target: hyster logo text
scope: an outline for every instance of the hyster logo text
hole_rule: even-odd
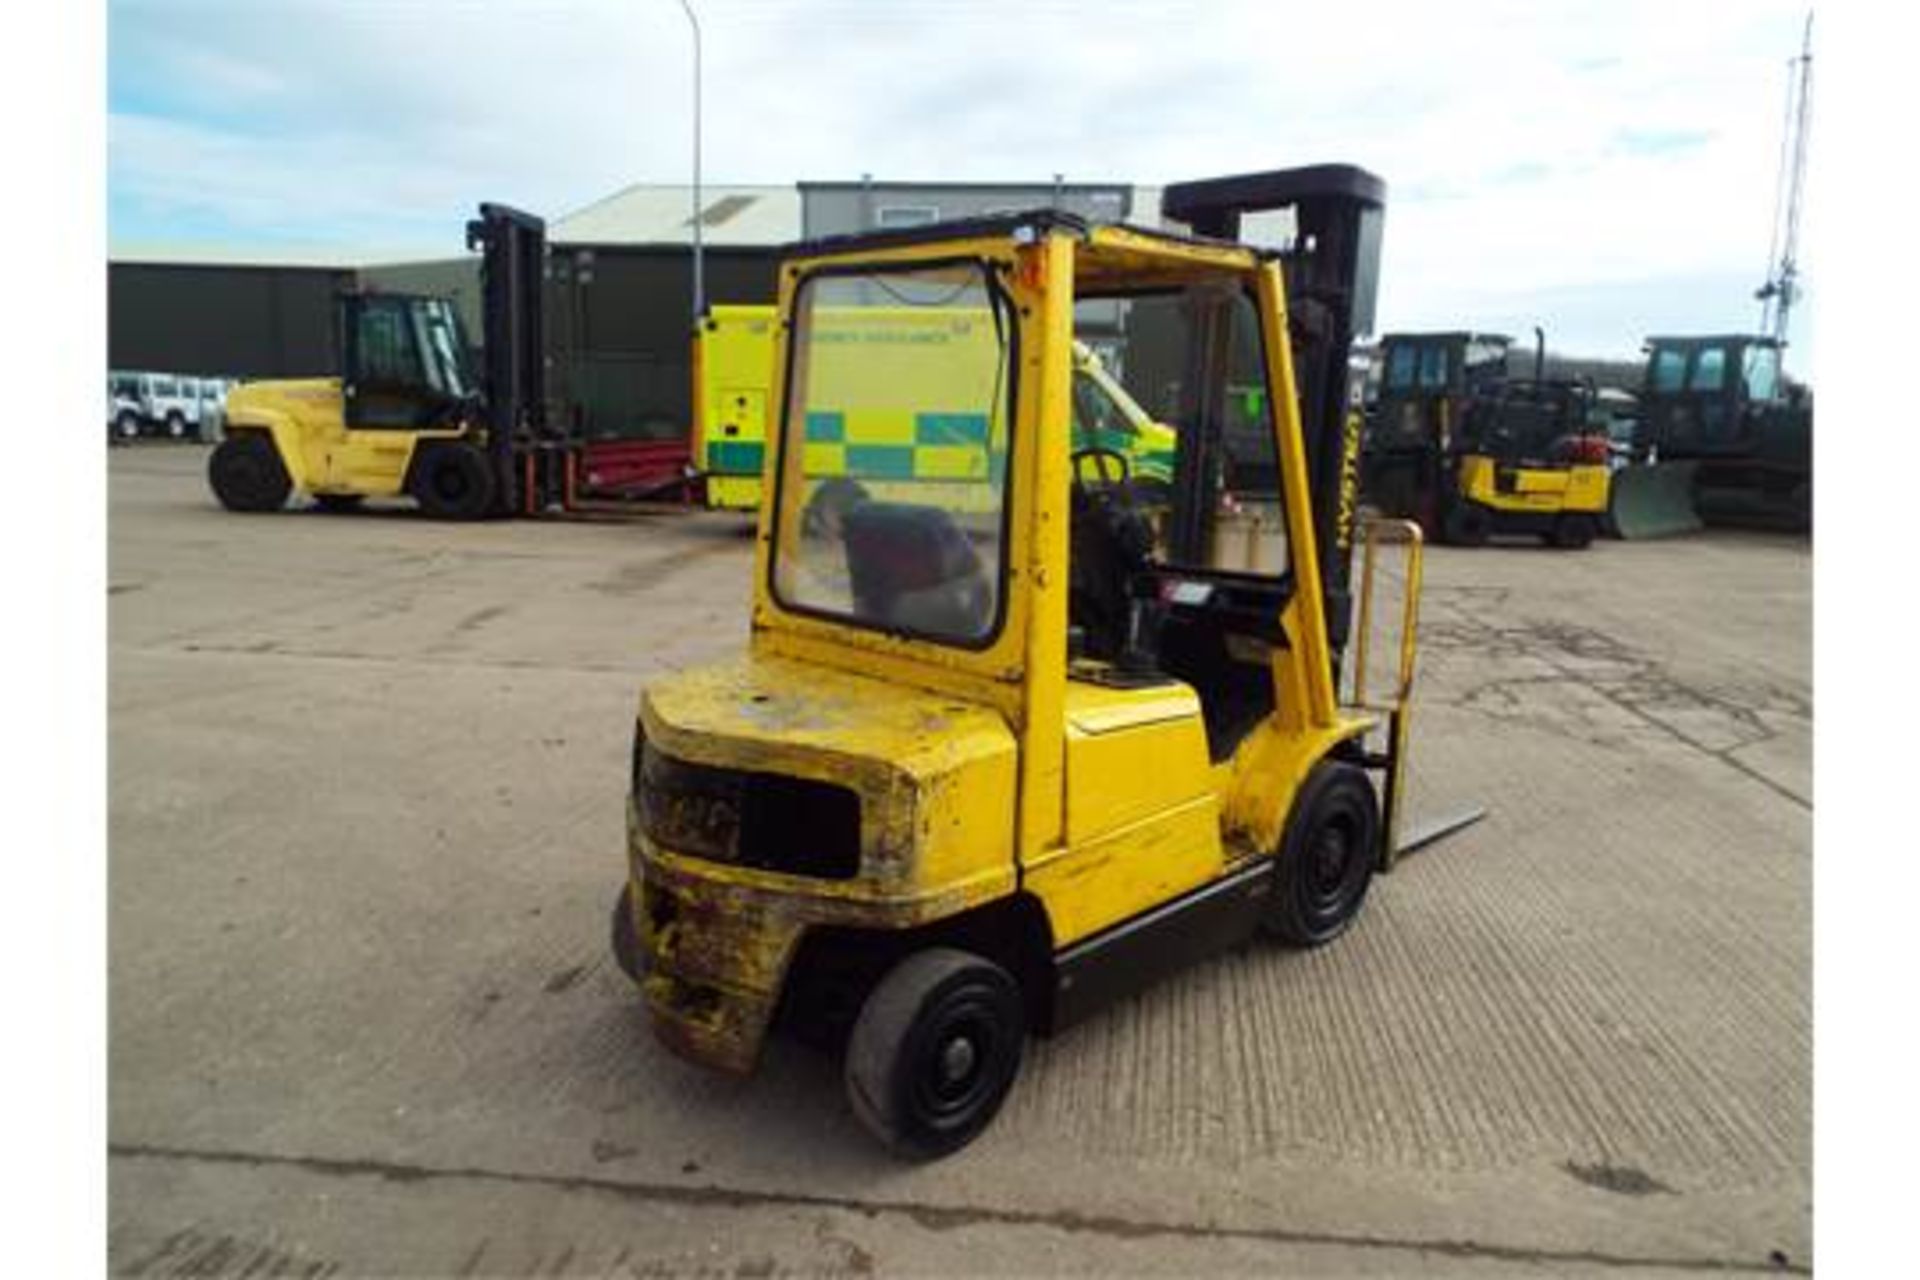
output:
[[[1362,426],[1359,414],[1350,412],[1345,421],[1336,542],[1341,551],[1350,548],[1358,485],[1358,460]]]

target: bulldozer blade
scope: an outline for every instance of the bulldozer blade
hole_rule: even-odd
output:
[[[1401,842],[1395,854],[1397,859],[1432,845],[1484,819],[1489,811],[1481,805],[1448,817],[1423,824]]]
[[[1627,466],[1612,477],[1609,521],[1618,537],[1630,540],[1660,538],[1699,531],[1705,526],[1693,499],[1698,462],[1686,461]]]

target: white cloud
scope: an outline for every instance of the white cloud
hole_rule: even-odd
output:
[[[785,182],[813,178],[1118,179],[1146,183],[1307,162],[1347,159],[1381,172],[1391,186],[1385,320],[1479,324],[1470,307],[1513,313],[1570,289],[1634,287],[1656,329],[1663,298],[1694,304],[1662,281],[1764,277],[1786,59],[1798,38],[1800,0],[1758,0],[1735,8],[1628,0],[1595,3],[1371,6],[1013,0],[782,3],[696,0],[705,31],[705,152],[709,180]],[[530,0],[256,4],[122,1],[112,6],[110,182],[116,233],[166,237],[166,220],[190,216],[239,236],[416,240],[442,225],[449,246],[474,201],[499,198],[557,215],[632,181],[684,181],[689,161],[689,36],[677,0]],[[1725,301],[1728,325],[1752,323],[1745,292]]]

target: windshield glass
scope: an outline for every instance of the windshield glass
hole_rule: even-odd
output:
[[[1157,470],[1139,446],[1128,460],[1132,504],[1149,522],[1152,536],[1151,561],[1166,567],[1280,576],[1290,567],[1272,401],[1267,389],[1265,354],[1257,309],[1247,293],[1236,288],[1222,305],[1220,285],[1207,285],[1182,294],[1135,298],[1128,306],[1120,364],[1131,400],[1153,410],[1166,461]],[[1186,385],[1190,357],[1211,333],[1225,344],[1217,394]],[[1202,509],[1176,512],[1173,485],[1177,454],[1184,452],[1207,475]],[[1210,457],[1194,459],[1203,412],[1216,404],[1220,415],[1218,443]],[[1412,358],[1416,347],[1389,346],[1389,377],[1403,353]],[[1089,484],[1088,474],[1079,472],[1075,483]]]
[[[1702,348],[1695,355],[1693,369],[1688,385],[1689,390],[1716,392],[1724,389],[1726,370],[1726,353],[1723,347],[1714,346]]]
[[[1443,390],[1449,385],[1449,351],[1445,346],[1427,346],[1421,351],[1419,384],[1422,390]]]
[[[1407,390],[1413,386],[1418,355],[1417,347],[1395,344],[1388,349],[1387,387],[1392,390]]]
[[[1007,462],[1013,391],[1013,320],[1007,300],[982,263],[811,276],[801,284],[794,303],[776,517],[772,589],[783,605],[886,629],[980,648],[990,641],[1001,620]]]
[[[1656,392],[1677,392],[1683,388],[1687,363],[1686,352],[1671,348],[1662,348],[1655,352],[1652,367],[1652,385]]]

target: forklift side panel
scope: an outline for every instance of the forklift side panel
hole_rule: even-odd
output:
[[[1023,884],[1045,905],[1055,945],[1071,943],[1156,907],[1217,877],[1222,869],[1218,800],[1209,793],[1091,841],[1072,845],[1026,864]]]
[[[1263,859],[1242,870],[1220,878],[1139,917],[1087,939],[1057,956],[1050,1031],[1056,1033],[1119,999],[1134,994],[1157,979],[1210,956],[1253,934],[1272,892],[1272,862]]]

